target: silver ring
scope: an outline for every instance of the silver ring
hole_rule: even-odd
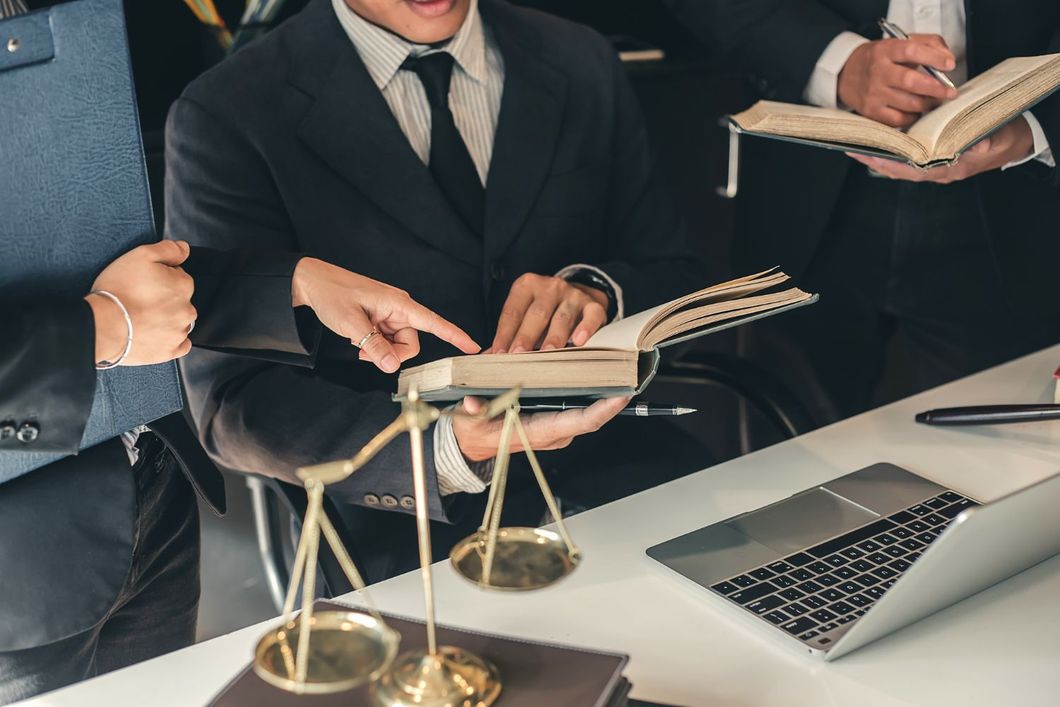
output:
[[[357,342],[354,345],[359,349],[363,349],[367,342],[371,340],[375,336],[379,335],[381,333],[376,329],[374,329],[369,332]]]

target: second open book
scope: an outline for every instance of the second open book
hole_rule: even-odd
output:
[[[821,147],[866,153],[901,160],[920,167],[954,163],[963,152],[1055,91],[1060,85],[1060,54],[1010,58],[968,81],[958,89],[958,96],[925,114],[905,132],[851,112],[835,109],[760,100],[749,109],[730,118],[739,131],[754,135],[801,142]]]
[[[658,366],[659,348],[742,324],[816,301],[817,297],[796,288],[777,289],[790,278],[776,269],[767,271],[712,286],[638,313],[601,328],[584,346],[514,354],[484,354],[446,358],[402,371],[399,377],[398,398],[405,397],[411,383],[416,384],[422,398],[437,401],[457,400],[465,395],[494,396],[517,385],[523,387],[523,397],[607,397],[639,393],[650,381]]]

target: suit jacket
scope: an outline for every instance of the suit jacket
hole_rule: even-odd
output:
[[[483,0],[479,6],[504,58],[506,78],[486,193],[485,235],[481,239],[466,228],[417,157],[326,0],[314,0],[303,12],[195,81],[172,108],[167,129],[167,230],[175,237],[222,248],[260,246],[304,252],[407,290],[412,296],[464,328],[480,343],[488,343],[512,281],[524,272],[551,274],[571,263],[589,263],[603,268],[622,286],[627,310],[633,312],[703,285],[701,263],[686,250],[684,229],[668,198],[650,150],[642,116],[612,47],[589,29],[499,0]],[[224,354],[196,351],[181,364],[203,446],[225,466],[290,479],[298,466],[350,457],[397,416],[394,379],[361,362],[347,340],[325,333],[314,370],[246,361]],[[412,495],[408,442],[401,438],[351,478],[331,489],[341,500],[368,505]],[[409,366],[458,352],[426,335],[421,354]],[[429,443],[427,449],[432,516],[443,519]]]
[[[34,440],[22,441],[15,433],[0,439],[0,452],[21,449],[65,453],[73,455],[0,486],[0,651],[43,645],[83,631],[103,620],[126,579],[132,557],[137,510],[136,483],[124,446],[117,438],[78,453],[78,446],[91,409],[96,380],[94,364],[94,320],[88,304],[78,299],[71,301],[12,303],[0,323],[0,425],[16,429],[30,423],[39,431]],[[309,360],[317,331],[313,322],[299,330],[290,314],[290,278],[298,256],[286,253],[218,253],[196,248],[184,267],[196,279],[197,326],[193,334],[194,343],[247,353],[242,347],[249,338],[276,350],[257,353],[267,358],[294,356]],[[151,424],[152,431],[164,440],[202,499],[219,514],[225,507],[223,479],[179,413]],[[257,310],[238,311],[251,301],[275,309],[267,319]]]
[[[819,56],[837,34],[848,29],[873,38],[880,34],[874,23],[888,11],[887,0],[666,0],[672,11],[713,48],[736,55],[750,71],[753,91],[759,97],[799,103]],[[744,265],[781,263],[789,273],[796,275],[809,263],[832,213],[849,170],[863,168],[839,153],[768,140],[748,139],[742,140],[742,161],[737,209],[738,250]],[[1055,235],[1060,217],[1060,171],[1034,162],[1002,172],[997,170],[971,178],[980,197],[981,209],[1011,303],[1035,317],[1050,323],[1060,321],[1060,299],[1042,296],[1042,284],[1055,278]],[[1060,52],[1060,4],[1052,0],[966,0],[968,76],[975,76],[1009,57]],[[1060,148],[1060,93],[1032,108],[1055,152]]]

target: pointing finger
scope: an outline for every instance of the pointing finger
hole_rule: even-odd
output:
[[[408,323],[417,329],[431,334],[451,344],[463,352],[469,354],[477,353],[482,349],[467,333],[457,326],[426,307],[414,301],[410,303],[408,311]]]

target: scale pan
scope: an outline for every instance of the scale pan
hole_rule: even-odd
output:
[[[486,533],[479,531],[459,542],[450,553],[450,560],[456,572],[479,587],[504,591],[528,591],[547,587],[567,576],[577,567],[581,558],[577,552],[571,553],[560,535],[549,530],[521,527],[499,528],[491,573],[488,584],[483,577],[483,566],[486,544]]]
[[[268,683],[281,689],[299,694],[327,694],[345,691],[376,679],[388,669],[396,655],[401,635],[369,615],[352,611],[325,611],[314,613],[311,620],[311,633],[305,683],[296,681],[294,670],[300,626],[298,617],[285,625],[269,631],[257,644],[253,666],[255,673]]]

